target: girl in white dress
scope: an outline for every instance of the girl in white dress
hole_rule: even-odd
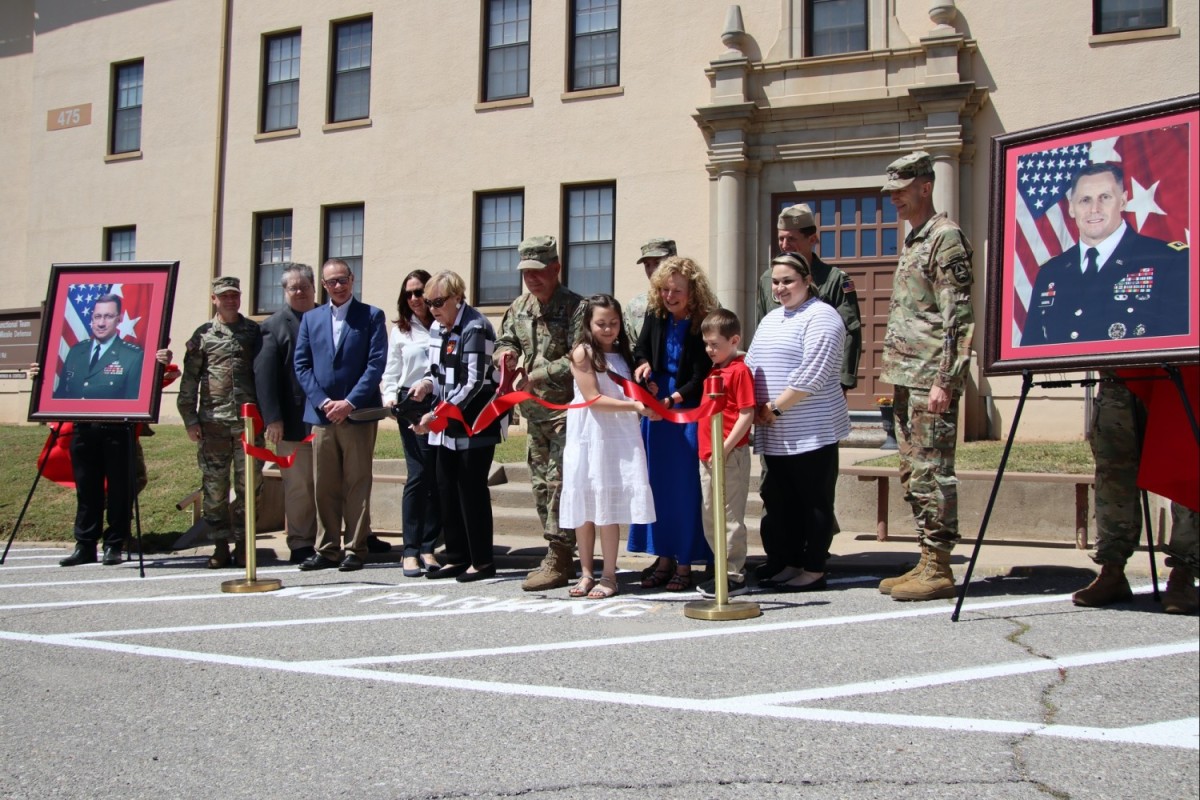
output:
[[[558,521],[563,528],[575,528],[582,576],[569,593],[573,598],[606,599],[617,595],[616,570],[620,524],[654,522],[655,513],[637,414],[655,419],[659,417],[640,402],[628,399],[611,374],[630,380],[630,341],[623,329],[621,306],[612,296],[600,294],[587,299],[580,338],[571,355],[575,390],[573,405],[597,398],[589,407],[568,410],[563,465],[563,487]],[[600,537],[603,566],[600,581],[594,580],[594,551],[597,529]]]

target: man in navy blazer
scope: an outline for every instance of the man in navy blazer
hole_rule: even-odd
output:
[[[306,396],[303,420],[315,427],[313,446],[315,503],[318,523],[316,553],[299,565],[303,571],[337,567],[342,571],[361,570],[370,532],[370,501],[377,422],[354,422],[348,415],[357,408],[381,407],[380,383],[387,356],[387,337],[384,311],[353,299],[354,276],[346,262],[335,258],[324,262],[321,280],[331,301],[303,314],[296,342],[294,361],[296,375]],[[343,556],[341,544],[343,525],[350,539]]]

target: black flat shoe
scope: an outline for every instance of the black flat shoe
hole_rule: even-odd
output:
[[[456,581],[462,583],[467,583],[495,577],[496,573],[495,565],[491,564],[472,573],[465,571],[456,577]]]
[[[823,575],[822,577],[808,584],[797,586],[786,583],[777,584],[774,588],[776,592],[785,593],[795,593],[823,591],[827,589],[827,583],[826,579]]]
[[[102,564],[108,566],[120,565],[122,562],[122,550],[120,546],[106,546],[103,550],[103,555]]]
[[[338,566],[338,570],[344,572],[356,571],[363,569],[364,565],[363,559],[353,553],[347,553],[341,562]]]
[[[318,553],[301,562],[298,568],[302,571],[313,571],[318,570],[331,569],[339,567],[339,562],[325,557]]]
[[[97,562],[96,547],[94,543],[89,544],[76,544],[75,548],[72,554],[60,560],[59,565],[63,567],[68,567]]]
[[[388,542],[383,540],[377,536],[372,535],[367,538],[367,550],[369,554],[381,554],[390,552],[393,546]]]
[[[468,564],[459,564],[455,565],[446,565],[425,573],[425,578],[436,580],[441,579],[456,578],[467,571],[471,565]]]

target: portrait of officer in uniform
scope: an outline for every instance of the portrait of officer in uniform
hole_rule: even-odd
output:
[[[1167,242],[1137,233],[1122,216],[1128,201],[1122,169],[1117,164],[1101,162],[1087,165],[1076,174],[1068,195],[1069,213],[1079,229],[1079,242],[1039,266],[1020,346],[1144,338],[1187,334],[1189,319],[1189,300],[1195,292],[1189,285],[1189,246],[1184,242]]]
[[[53,393],[55,399],[117,400],[137,399],[139,391],[144,354],[142,347],[126,342],[116,334],[122,313],[122,298],[115,294],[100,295],[93,305],[90,322],[92,337],[81,341],[70,348]]]

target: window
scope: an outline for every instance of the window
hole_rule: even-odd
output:
[[[1093,33],[1098,34],[1150,29],[1167,26],[1167,0],[1093,0]]]
[[[112,105],[110,143],[110,154],[119,154],[140,151],[143,87],[143,60],[114,65],[113,74]]]
[[[477,242],[476,247],[478,305],[507,304],[521,294],[521,278],[516,268],[518,261],[518,247],[523,237],[524,192],[512,192],[478,195],[476,213]]]
[[[485,24],[487,43],[484,61],[485,79],[484,101],[529,96],[530,32],[531,0],[488,0]]]
[[[613,289],[614,261],[614,219],[615,187],[611,184],[567,188],[565,206],[567,211],[564,259],[566,270],[564,281],[573,291],[586,297],[598,293],[611,293]]]
[[[265,37],[264,56],[261,131],[266,132],[298,128],[299,83],[300,73],[300,31]]]
[[[820,239],[817,250],[822,260],[833,263],[842,260],[854,260],[891,259],[893,263],[899,252],[900,234],[901,229],[895,207],[885,195],[848,193],[842,196],[793,198],[781,202],[777,212],[797,202],[805,202],[813,209]]]
[[[369,114],[372,40],[372,18],[335,24],[332,38],[334,50],[332,65],[329,121],[334,122],[367,118]]]
[[[326,208],[325,240],[326,248],[325,260],[335,257],[344,260],[348,265],[355,278],[353,286],[354,297],[361,300],[363,273],[363,245],[365,210],[362,205]]]
[[[570,87],[573,91],[619,85],[619,55],[620,35],[619,30],[620,0],[573,0],[572,27],[572,68]]]
[[[254,305],[254,314],[269,314],[282,308],[285,300],[280,283],[282,276],[281,264],[292,261],[292,211],[259,214],[256,218],[255,233],[255,253],[256,263],[254,271],[256,287]]]
[[[132,226],[105,228],[104,257],[106,261],[136,261],[136,227]]]
[[[809,0],[807,11],[805,16],[807,45],[806,49],[808,56],[820,56],[867,50],[867,0]]]

